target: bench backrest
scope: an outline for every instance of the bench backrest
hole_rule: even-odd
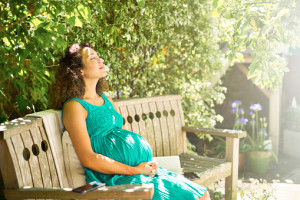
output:
[[[60,116],[61,111],[48,110],[36,114],[50,113],[53,117],[52,124],[45,124],[41,118],[27,117],[13,120],[0,126],[0,166],[5,188],[37,187],[46,188],[62,188],[69,187],[67,181],[63,158],[61,139],[63,129]],[[118,112],[123,116],[124,120],[125,129],[132,131],[141,135],[147,139],[153,150],[153,156],[162,156],[179,155],[186,152],[186,133],[181,129],[184,124],[184,119],[180,95],[167,95],[163,96],[157,96],[145,98],[140,98],[122,99],[114,100],[118,108]],[[59,137],[54,137],[47,132],[49,132]]]
[[[119,108],[119,112],[123,117],[125,129],[140,134],[148,141],[152,148],[153,152],[153,156],[163,156],[178,155],[186,153],[186,133],[182,130],[182,126],[184,126],[184,117],[181,102],[182,97],[179,95],[165,95],[163,96],[157,96],[145,98],[118,99],[114,100]]]

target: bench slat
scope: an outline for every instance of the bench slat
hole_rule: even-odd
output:
[[[47,150],[46,152],[47,160],[49,165],[51,181],[52,181],[52,187],[55,188],[60,188],[60,185],[57,172],[56,170],[56,166],[55,165],[53,156],[50,145],[47,138],[44,126],[42,125],[40,126],[38,126],[43,140],[47,146],[46,145]]]
[[[32,137],[30,133],[30,131],[26,131],[21,134],[22,139],[24,143],[25,148],[28,148],[30,152],[30,157],[28,161],[29,163],[29,167],[31,176],[33,180],[33,186],[36,187],[43,187],[41,173],[37,156],[34,155],[32,150],[33,144]]]
[[[2,140],[0,140],[0,151],[1,153],[0,160],[1,174],[6,188],[16,188],[23,187],[24,185],[23,181],[22,176],[18,162],[18,160],[10,138],[9,137],[6,141]]]
[[[194,155],[180,155],[180,160],[182,169],[183,168],[184,173],[192,172],[196,174],[199,178],[192,179],[192,181],[198,184],[205,186],[207,186],[221,179],[231,175],[231,169],[232,163],[221,159],[216,159],[216,162],[210,158]]]
[[[162,114],[165,118],[164,113],[165,112],[167,116],[166,118],[168,130],[170,149],[170,156],[177,155],[177,139],[176,135],[174,122],[173,118],[170,113],[171,107],[170,101],[163,101],[164,111],[163,109]]]
[[[223,129],[215,129],[203,128],[197,127],[183,126],[182,129],[184,131],[197,133],[208,134],[218,136],[234,138],[241,138],[246,137],[247,134],[246,131],[237,130]]]
[[[151,147],[153,152],[153,156],[156,157],[157,153],[156,155],[156,147],[155,140],[154,129],[153,122],[149,117],[150,107],[149,109],[149,104],[145,102],[146,103],[142,103],[143,114],[144,113],[146,117],[145,123],[147,132],[148,139],[148,143],[149,143]]]
[[[71,192],[69,188],[61,189],[40,188],[16,189],[12,190],[8,189],[4,189],[5,197],[9,199],[21,199],[36,198],[51,199],[59,197],[59,199],[152,199],[154,192],[154,187],[152,183],[148,184],[142,184],[122,185],[103,187],[93,191],[83,194]]]
[[[39,151],[38,159],[39,161],[39,165],[41,173],[42,181],[44,187],[47,188],[52,188],[52,183],[50,175],[50,168],[49,166],[47,157],[46,152],[44,152],[42,148],[42,144],[43,140],[40,132],[39,127],[33,127],[31,130],[32,137],[33,141],[33,143],[38,145]]]
[[[175,128],[175,133],[177,140],[177,155],[184,153],[183,141],[183,137],[181,127],[180,113],[178,107],[177,101],[175,100],[170,100],[171,106],[171,108],[175,115],[173,116]],[[171,115],[171,112],[170,113]]]
[[[159,120],[156,116],[157,109],[156,107],[156,103],[154,102],[150,102],[149,105],[150,111],[153,115],[153,119],[152,120],[154,129],[155,141],[156,152],[156,156],[163,156],[163,147],[162,140],[161,129]]]
[[[159,117],[161,132],[162,136],[162,140],[161,142],[163,145],[163,155],[166,156],[170,156],[170,141],[169,136],[168,125],[166,119],[163,115],[164,105],[163,107],[163,102],[158,102],[156,103],[157,107],[157,113],[155,113],[155,118],[157,114],[161,116]]]
[[[139,121],[137,122],[139,129],[139,134],[142,136],[148,141],[148,136],[145,122],[142,118],[143,110],[141,104],[137,104],[136,106],[135,104],[136,115],[138,116],[133,116],[133,118],[136,122],[136,120],[135,118],[137,117]]]
[[[120,108],[119,106],[120,112],[120,113],[123,117],[125,119],[125,123],[124,128],[127,130],[132,131],[132,128],[130,123],[128,123],[128,119],[129,113],[128,115],[127,107],[125,106],[121,106]]]
[[[15,135],[11,137],[11,139],[12,145],[16,155],[18,164],[20,168],[24,186],[32,186],[33,188],[33,181],[31,175],[30,169],[28,161],[25,160],[23,156],[24,145],[21,138],[21,137],[20,133],[19,135]]]
[[[132,132],[134,132],[138,134],[140,134],[139,126],[137,121],[134,118],[134,117],[136,114],[136,113],[134,105],[128,105],[127,107],[128,113],[131,113],[127,115],[130,117],[131,117],[132,123],[131,121]]]

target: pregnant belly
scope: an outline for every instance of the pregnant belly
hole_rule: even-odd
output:
[[[100,138],[97,143],[94,143],[93,148],[95,152],[106,156],[112,159],[117,161],[131,166],[135,166],[142,162],[152,161],[152,151],[151,147],[145,138],[133,132],[127,130],[121,129],[115,129],[109,134],[105,136]]]

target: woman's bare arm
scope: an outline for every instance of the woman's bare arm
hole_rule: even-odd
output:
[[[86,122],[87,113],[84,107],[78,102],[74,100],[71,100],[65,104],[63,112],[63,122],[66,129],[68,131],[76,153],[82,165],[93,170],[98,171],[102,173],[109,174],[119,174],[128,175],[141,174],[141,169],[146,166],[134,167],[121,163],[103,155],[95,153],[92,149],[90,139],[87,131]],[[151,171],[151,169],[148,170]]]

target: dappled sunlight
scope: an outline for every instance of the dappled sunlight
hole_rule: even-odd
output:
[[[12,120],[8,122],[5,122],[1,123],[0,127],[0,131],[6,131],[10,126],[14,126],[23,125],[27,123],[30,123],[31,121],[30,119],[18,118],[13,120]]]
[[[24,186],[23,189],[27,189],[34,188],[32,186]]]
[[[7,127],[2,125],[0,127],[0,131],[4,131],[8,129],[5,128]]]
[[[65,191],[72,191],[72,188],[61,188]]]
[[[133,192],[137,190],[141,190],[142,189],[144,191],[149,191],[151,189],[152,185],[153,184],[141,184],[141,186],[135,186],[132,188],[124,190],[127,192]]]

